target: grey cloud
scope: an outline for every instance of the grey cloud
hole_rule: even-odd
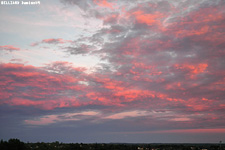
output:
[[[92,0],[60,0],[61,2],[67,5],[76,5],[83,10],[87,10],[91,8],[93,4],[91,3],[93,3]]]
[[[84,44],[80,44],[80,45],[73,47],[71,46],[63,48],[67,50],[65,51],[68,52],[73,55],[83,54],[87,54],[95,50],[96,48],[93,46]]]

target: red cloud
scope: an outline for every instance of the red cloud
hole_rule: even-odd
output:
[[[190,98],[187,102],[186,100],[186,105],[188,108],[189,109],[193,111],[209,111],[207,110],[213,111],[211,110],[216,108],[214,108],[210,107],[214,105],[213,103],[215,102],[212,100],[207,100],[207,101],[202,99],[194,98]]]
[[[199,74],[205,72],[208,66],[208,64],[205,64],[203,63],[201,64],[194,65],[190,64],[175,64],[174,66],[176,69],[184,71],[188,71],[188,73],[189,71],[188,76],[189,74],[192,79],[194,76]]]
[[[177,64],[176,63],[175,68],[183,70],[188,70],[192,73],[194,74],[198,74],[204,72],[208,66],[208,64],[201,64],[193,65],[187,64],[183,64],[181,65]]]
[[[135,38],[130,39],[126,41],[124,41],[120,49],[121,52],[122,50],[122,54],[125,55],[137,56],[141,54],[142,50],[140,47],[142,42],[143,42],[139,37],[135,37]]]
[[[210,29],[209,26],[206,25],[202,27],[199,29],[192,29],[188,30],[182,29],[176,32],[176,36],[179,37],[184,37],[196,35],[202,35],[208,33],[209,29]]]
[[[83,80],[77,76],[77,77],[68,73],[61,74],[48,72],[43,70],[43,69],[32,66],[26,66],[19,64],[1,64],[0,67],[1,72],[0,77],[0,81],[5,81],[0,84],[2,90],[1,90],[0,94],[1,96],[0,100],[1,104],[17,105],[26,106],[33,106],[44,109],[52,109],[58,107],[71,107],[80,105],[76,98],[80,96],[78,92],[86,88],[86,86],[78,82]],[[75,72],[79,72],[81,69],[74,69]],[[72,72],[74,68],[70,68]]]
[[[5,50],[12,51],[16,50],[20,50],[21,49],[10,45],[3,45],[5,46],[0,46],[0,49]]]
[[[181,89],[179,90],[184,90],[186,89],[182,87],[182,83],[180,82],[173,82],[175,83],[171,83],[166,85],[166,89],[170,90],[173,89],[171,90],[176,90]]]
[[[120,98],[124,98],[124,101],[132,101],[138,98],[138,99],[142,99],[146,97],[151,98],[155,98],[155,93],[147,90],[142,90],[128,89],[123,91],[118,91],[115,93],[115,97],[116,96]]]
[[[149,26],[157,24],[160,24],[160,19],[164,16],[163,14],[159,12],[155,12],[154,14],[147,14],[144,12],[140,10],[138,11],[136,11],[132,13],[135,17],[137,22],[141,24],[147,24]]]
[[[216,6],[212,6],[200,8],[199,9],[195,11],[191,11],[188,15],[183,17],[177,18],[177,21],[172,23],[168,22],[170,25],[166,28],[164,28],[166,32],[170,35],[174,35],[178,38],[191,37],[193,41],[207,41],[214,45],[224,43],[225,36],[224,31],[224,19],[225,15],[223,9],[224,9],[224,5],[222,2],[221,5]]]
[[[106,0],[93,0],[94,3],[102,7],[104,7],[108,8],[113,9],[113,5],[116,5],[114,3],[110,3]]]
[[[45,39],[40,42],[36,42],[31,44],[31,46],[36,46],[42,43],[53,44],[59,44],[70,43],[73,41],[69,40],[65,40],[61,38],[56,38],[58,39],[52,38],[50,39]]]
[[[62,39],[60,38],[58,39],[46,39],[42,40],[42,43],[61,43],[62,44],[66,42]]]
[[[175,102],[183,102],[183,100],[179,98],[173,98],[166,94],[152,90],[135,89],[136,86],[132,87],[129,86],[129,83],[127,83],[121,80],[119,81],[108,78],[108,76],[97,75],[91,79],[100,84],[99,86],[96,85],[90,93],[86,94],[86,96],[90,99],[94,100],[96,103],[99,102],[99,104],[107,105],[124,106],[124,102],[128,103],[131,102],[136,101],[134,102],[139,103],[146,100],[147,99],[151,100],[155,100],[159,99],[166,102],[166,101]],[[136,65],[140,65],[145,68],[144,64],[138,64]],[[98,91],[98,88],[103,90]]]

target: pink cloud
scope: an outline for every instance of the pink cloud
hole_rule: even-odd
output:
[[[21,105],[26,107],[33,106],[47,110],[63,107],[74,107],[94,105],[98,105],[117,108],[118,110],[125,109],[129,109],[133,107],[140,109],[173,109],[175,113],[191,113],[200,112],[204,114],[208,112],[207,116],[212,115],[225,106],[218,100],[223,98],[221,93],[224,89],[224,79],[220,78],[225,74],[220,70],[224,67],[219,64],[221,55],[217,56],[216,54],[223,54],[222,49],[218,50],[214,44],[221,44],[223,40],[223,32],[218,32],[220,27],[224,26],[218,22],[222,22],[223,15],[216,9],[208,8],[213,10],[212,14],[204,9],[200,8],[193,12],[188,13],[181,17],[179,15],[165,21],[166,13],[161,9],[157,10],[158,5],[152,5],[154,11],[149,11],[144,7],[126,8],[127,18],[121,18],[121,14],[117,13],[97,18],[103,20],[104,24],[110,27],[106,29],[99,30],[98,34],[94,34],[89,42],[91,43],[93,39],[102,44],[101,50],[96,53],[106,56],[104,58],[114,70],[113,71],[100,69],[95,72],[87,74],[84,73],[85,69],[72,67],[66,62],[56,62],[43,69],[32,66],[6,65],[6,69],[13,69],[22,71],[6,71],[1,79],[9,81],[0,83],[6,87],[1,94],[4,99],[10,100],[7,104],[15,106]],[[63,44],[73,42],[65,40],[52,38],[53,39],[45,39],[38,43],[57,44]],[[184,115],[180,117],[174,115],[174,119],[168,118],[169,121],[183,122],[193,120],[193,116],[189,117]],[[114,8],[108,1],[96,1],[94,2],[101,7]],[[86,52],[92,48],[82,44],[77,47]],[[209,47],[203,45],[209,40],[214,47]],[[71,46],[71,54],[76,54],[77,49]],[[106,38],[110,42],[102,43],[102,37]],[[25,91],[19,95],[15,88]],[[160,30],[150,30],[151,26]],[[112,114],[112,118],[118,118],[118,116]],[[166,21],[168,26],[163,27]],[[20,99],[15,99],[15,96],[20,97]],[[215,19],[211,16],[215,13]],[[217,94],[219,98],[214,97]],[[129,32],[124,29],[128,28]],[[209,54],[213,54],[212,58]],[[206,54],[207,58],[203,58]],[[79,84],[83,82],[87,84]],[[12,93],[8,92],[11,89]]]
[[[20,48],[15,47],[11,45],[3,45],[5,46],[0,46],[0,49],[9,51],[20,50]]]
[[[202,64],[191,65],[193,64],[175,64],[174,67],[179,70],[186,71],[188,71],[188,73],[190,77],[190,78],[194,78],[196,74],[197,76],[198,74],[206,72],[206,70],[208,66],[208,64],[204,63],[200,63]]]
[[[103,19],[104,24],[110,24],[113,23],[111,24],[117,23],[119,18],[119,14],[112,14],[105,16]],[[102,18],[101,17],[101,19],[102,19]]]
[[[224,3],[220,3],[220,5],[212,6],[205,7],[197,9],[196,11],[192,11],[185,16],[179,18],[178,16],[177,21],[173,22],[168,22],[169,26],[168,27],[162,29],[169,35],[174,35],[178,38],[182,38],[191,37],[191,40],[196,41],[205,41],[210,42],[210,44],[216,45],[220,44],[224,42],[224,30],[220,30],[224,28],[224,16],[225,16],[223,11]]]
[[[157,133],[225,133],[225,129],[221,128],[216,129],[218,128],[214,129],[183,129],[169,130],[155,131]]]
[[[45,43],[46,44],[61,44],[70,43],[73,41],[71,40],[65,40],[61,38],[53,38],[49,39],[44,39],[40,42],[36,42],[31,44],[31,46],[37,46],[37,45]]]
[[[160,25],[160,19],[164,17],[164,15],[162,13],[158,12],[156,12],[152,14],[148,14],[140,10],[136,11],[131,14],[134,15],[136,19],[137,22],[141,24],[145,24],[149,26],[157,24]]]
[[[106,0],[93,0],[94,3],[101,7],[104,7],[112,9],[114,8],[115,3],[110,3]]]
[[[174,82],[166,85],[166,89],[171,90],[169,89],[175,90],[180,89],[181,90],[185,90],[185,88],[181,85],[184,85],[180,82]]]
[[[46,39],[42,40],[42,43],[48,43],[50,44],[54,43],[58,43],[62,44],[68,42],[73,42],[69,40],[64,40],[60,38],[57,39]]]
[[[53,109],[59,107],[74,107],[80,105],[76,98],[77,96],[71,93],[75,93],[86,88],[86,85],[80,84],[78,82],[84,80],[69,74],[63,74],[65,75],[52,73],[42,70],[41,68],[37,68],[33,66],[26,66],[19,64],[1,64],[0,69],[4,71],[0,75],[0,80],[4,80],[8,81],[1,84],[2,90],[0,93],[2,96],[0,100],[2,104],[7,104],[16,106],[34,106],[38,108],[45,109]],[[79,72],[80,70],[75,68],[74,71]],[[65,93],[65,95],[63,94],[60,93]],[[73,70],[73,68],[70,69]]]
[[[131,134],[137,134],[146,133],[144,134],[149,133],[225,133],[225,129],[223,128],[215,128],[209,129],[205,128],[207,129],[176,129],[172,130],[174,129],[168,130],[163,130],[147,131],[143,131],[137,132],[139,131],[135,132],[136,131],[132,132],[124,132],[122,133]]]
[[[204,26],[199,29],[194,29],[186,30],[182,30],[182,29],[176,32],[176,36],[179,37],[184,37],[196,35],[202,35],[208,33],[209,29],[209,26]]]

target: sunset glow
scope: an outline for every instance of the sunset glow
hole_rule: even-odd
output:
[[[211,142],[218,142],[225,139],[225,35],[225,1],[221,0],[212,1],[208,0],[195,1],[189,0],[100,0],[41,0],[39,5],[0,5],[0,112],[1,125],[0,134],[2,139],[19,138],[25,141],[52,141],[56,140],[64,142],[137,142],[159,143],[168,142],[177,143],[200,142],[204,143]]]

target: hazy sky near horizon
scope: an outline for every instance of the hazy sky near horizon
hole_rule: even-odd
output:
[[[165,143],[217,143],[225,140],[225,11],[225,0],[50,0],[46,1],[41,0],[39,5],[6,5],[0,4],[0,138],[6,140],[10,138],[18,138],[24,141],[36,142],[38,141],[49,142],[53,141],[90,143],[94,142]]]

